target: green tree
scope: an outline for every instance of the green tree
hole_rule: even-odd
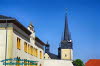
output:
[[[72,62],[74,66],[85,66],[82,60],[78,59],[77,59]]]

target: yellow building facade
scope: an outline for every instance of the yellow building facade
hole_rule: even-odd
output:
[[[19,21],[13,18],[5,16],[1,16],[0,14],[0,61],[7,59],[11,59],[16,58],[21,59],[34,61],[38,61],[36,64],[38,65],[23,65],[26,66],[43,66],[44,50],[45,43],[41,41],[38,37],[36,37],[34,29],[34,27],[31,23],[28,27],[29,28],[24,27]],[[22,63],[22,62],[25,63],[23,62],[25,61],[17,61],[15,62]],[[0,66],[4,66],[2,62],[0,62]],[[12,65],[15,66],[24,66],[22,65]],[[27,63],[29,62],[25,62],[26,63]],[[9,66],[11,65],[6,65]]]

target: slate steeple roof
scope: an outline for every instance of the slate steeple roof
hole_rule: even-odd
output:
[[[65,22],[64,31],[63,40],[61,40],[61,48],[64,49],[72,49],[72,42],[69,30],[68,26],[68,22],[67,13],[66,11],[65,18]]]
[[[66,11],[65,17],[65,21],[64,34],[64,39],[62,40],[70,40],[70,36],[68,26],[68,22],[67,13]]]

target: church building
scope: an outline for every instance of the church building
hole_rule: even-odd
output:
[[[45,48],[44,60],[45,58],[44,62],[44,66],[73,66],[72,62],[73,58],[73,48],[72,44],[74,44],[72,42],[70,33],[68,28],[68,24],[67,13],[65,15],[65,22],[64,33],[63,38],[60,43],[60,45],[58,49],[58,55],[56,55],[52,53],[48,50],[50,50],[50,44],[49,46],[48,41]]]

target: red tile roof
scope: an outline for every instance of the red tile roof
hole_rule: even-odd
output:
[[[89,61],[85,63],[85,66],[100,66],[100,59],[90,59]]]

